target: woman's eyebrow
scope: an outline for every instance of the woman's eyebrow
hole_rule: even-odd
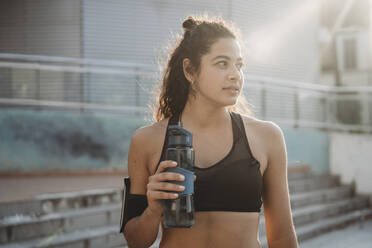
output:
[[[223,59],[230,60],[232,59],[228,56],[224,55],[219,55],[215,57],[211,60],[213,61],[219,59]],[[236,59],[239,61],[240,61],[243,59],[240,57]]]

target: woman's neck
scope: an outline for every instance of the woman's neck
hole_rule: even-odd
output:
[[[218,107],[205,104],[200,104],[200,102],[192,101],[189,100],[186,104],[184,109],[180,116],[180,120],[182,121],[183,125],[186,129],[188,128],[194,130],[198,130],[202,131],[206,130],[213,129],[226,125],[226,123],[230,122],[230,116],[227,107]]]

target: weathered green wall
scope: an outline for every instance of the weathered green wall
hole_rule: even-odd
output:
[[[287,148],[288,166],[302,165],[304,164],[312,166],[312,171],[315,173],[324,173],[329,172],[329,134],[326,132],[313,129],[302,129],[286,128],[282,128],[284,135],[285,139]]]
[[[83,113],[72,113],[60,111],[48,111],[18,110],[2,109],[0,112],[0,171],[7,171],[20,170],[24,171],[47,170],[54,170],[58,169],[67,170],[92,169],[124,169],[127,161],[127,152],[132,134],[139,127],[145,124],[144,117],[126,117],[118,115]]]
[[[128,148],[133,133],[138,127],[150,123],[141,116],[121,116],[117,114],[111,114],[73,113],[61,111],[48,111],[0,109],[0,171],[12,171],[16,170],[25,171],[56,170],[106,169],[126,169]],[[329,147],[328,134],[317,130],[285,128],[282,127],[287,145],[288,165],[308,164],[312,166],[314,172],[329,172]]]

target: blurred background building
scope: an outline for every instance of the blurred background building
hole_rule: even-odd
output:
[[[151,107],[157,102],[154,97],[161,78],[159,67],[165,63],[169,50],[175,43],[177,36],[182,34],[182,22],[189,15],[207,14],[220,16],[236,25],[241,31],[245,64],[245,84],[243,94],[249,102],[257,118],[273,121],[281,126],[286,140],[289,169],[305,166],[318,175],[326,173],[331,177],[337,176],[342,184],[352,185],[354,193],[372,196],[372,185],[370,181],[372,153],[372,29],[371,0],[262,0],[258,1],[226,0],[180,1],[158,0],[107,0],[1,0],[0,5],[0,175],[4,178],[10,175],[32,175],[45,172],[55,174],[62,171],[72,173],[116,173],[121,176],[126,173],[128,148],[132,134],[138,127],[151,123]],[[84,202],[92,203],[116,200],[117,194],[111,191],[87,196]],[[302,190],[310,190],[329,181],[323,179],[306,183]],[[48,196],[45,201],[47,212],[58,208],[58,204]],[[339,209],[365,207],[363,202],[339,204]],[[4,240],[11,240],[13,227],[6,226]],[[361,211],[358,215],[343,216],[343,222],[364,216]],[[304,231],[303,238],[312,236]],[[298,184],[292,190],[303,187]],[[0,225],[0,248],[2,235]],[[334,206],[323,206],[325,210]]]
[[[257,118],[275,121],[285,129],[288,145],[289,166],[297,164],[311,164],[314,171],[323,172],[329,171],[334,156],[330,153],[329,132],[334,131],[370,134],[372,130],[371,75],[371,4],[369,0],[315,1],[274,0],[258,1],[184,1],[180,2],[159,0],[127,1],[66,0],[52,1],[5,0],[0,3],[0,94],[2,129],[2,160],[0,171],[71,169],[125,169],[127,151],[131,135],[136,128],[151,121],[151,107],[155,104],[154,94],[160,81],[161,71],[158,66],[163,64],[178,35],[182,34],[181,23],[190,14],[207,14],[220,16],[233,23],[241,30],[245,63],[246,85],[243,93],[250,103]],[[299,140],[296,132],[309,132],[301,135],[303,144],[310,144],[317,157],[297,148]],[[13,152],[21,149],[25,152],[20,155]]]
[[[329,85],[344,86],[357,86],[372,85],[371,78],[371,28],[370,1],[334,1],[322,1],[321,8],[321,18],[319,38],[320,42],[321,66],[321,78],[320,82]]]

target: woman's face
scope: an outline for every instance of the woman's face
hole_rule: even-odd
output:
[[[243,63],[239,44],[234,38],[220,38],[212,45],[209,52],[201,57],[200,70],[197,78],[196,91],[196,97],[204,98],[204,99],[219,107],[233,105],[235,104],[242,88],[244,80],[242,69]]]

